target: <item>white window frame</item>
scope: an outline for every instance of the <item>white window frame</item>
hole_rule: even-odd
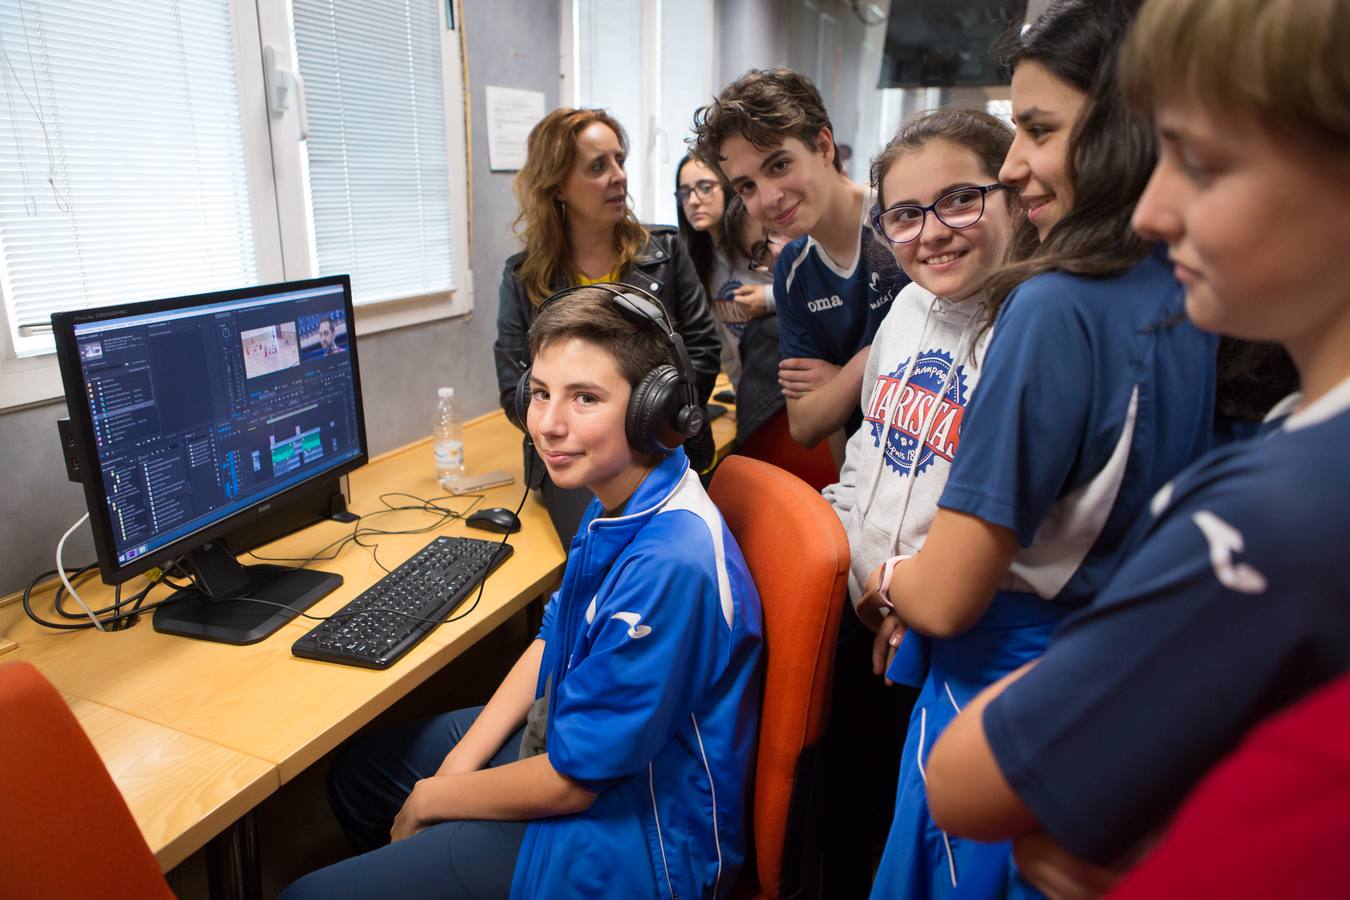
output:
[[[263,47],[273,47],[278,67],[294,71],[296,58],[290,3],[273,0],[229,0],[250,193],[256,262],[260,283],[306,279],[318,274],[308,180],[307,155],[298,139],[302,106],[295,102],[277,116],[269,114],[263,71]],[[455,267],[455,289],[445,292],[356,304],[355,334],[361,335],[468,314],[473,308],[473,282],[470,251],[469,166],[460,23],[463,19],[458,0],[456,4],[456,30],[447,26],[448,3],[438,1],[443,84],[446,109],[447,183],[450,197],[452,253]],[[6,305],[0,301],[0,413],[52,401],[65,395],[54,351],[18,359],[10,338]],[[0,300],[6,287],[0,283]]]
[[[455,267],[455,288],[449,291],[375,301],[356,301],[356,334],[362,335],[464,314],[472,312],[473,292],[469,242],[468,149],[459,22],[463,13],[457,10],[457,29],[448,29],[446,2],[438,2],[442,68],[442,85],[446,108],[447,183],[450,195],[452,255]],[[299,141],[302,100],[270,118],[278,213],[281,224],[281,243],[287,280],[307,279],[319,275],[310,193],[308,157]],[[298,70],[291,4],[259,0],[259,31],[263,48],[272,48],[278,67],[294,73]]]
[[[634,212],[641,222],[674,225],[676,221],[657,222],[657,196],[662,191],[674,192],[674,173],[670,169],[684,153],[671,157],[667,145],[668,134],[660,119],[662,93],[661,76],[663,45],[661,30],[664,3],[678,4],[678,0],[631,0],[641,5],[642,53],[641,91],[642,119],[638,122],[620,122],[628,133],[630,156],[641,156],[644,164],[640,183],[630,179],[630,193],[635,197]],[[591,102],[581,96],[580,53],[576,27],[579,13],[574,0],[559,0],[562,21],[560,54],[563,102],[571,107],[589,106]],[[706,74],[710,85],[716,90],[716,73],[720,38],[715,29],[710,35]],[[714,26],[718,20],[718,0],[710,0]],[[694,109],[687,111],[691,120]]]

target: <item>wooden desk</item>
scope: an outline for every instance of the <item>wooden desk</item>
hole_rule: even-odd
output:
[[[162,867],[167,871],[559,580],[565,557],[545,510],[531,497],[521,511],[522,530],[509,538],[515,554],[489,578],[480,605],[461,621],[441,626],[387,671],[374,671],[292,657],[289,646],[315,623],[297,618],[257,645],[236,646],[157,634],[146,619],[126,632],[50,632],[27,619],[13,597],[0,610],[0,632],[19,646],[0,661],[29,660],[63,693],[100,753]],[[434,479],[428,439],[384,455],[350,475],[351,510],[364,515],[382,509],[381,493],[400,491],[422,498],[442,495]],[[516,507],[522,490],[520,436],[498,412],[465,425],[469,473],[503,468],[516,474],[517,483],[486,492],[483,504]],[[334,559],[312,567],[342,574],[344,585],[308,610],[317,616],[332,613],[385,574],[367,549],[349,545]],[[304,558],[351,530],[351,525],[323,522],[258,550],[259,556]],[[453,520],[431,533],[376,537],[380,562],[391,569],[439,534],[489,536]],[[369,523],[389,531],[426,526],[429,514],[409,511],[384,515]],[[96,583],[81,594],[96,606],[106,605],[112,592]],[[51,611],[51,589],[35,597],[36,610]],[[444,504],[468,509],[470,498]],[[150,600],[168,595],[160,588]]]
[[[734,449],[736,429],[736,407],[734,403],[722,403],[713,399],[711,402],[728,407],[727,413],[713,420],[711,424],[716,450],[716,458],[719,462]],[[715,394],[722,391],[732,389],[731,383],[726,373],[719,373],[713,392]]]
[[[237,646],[157,634],[146,620],[123,632],[52,632],[28,621],[15,597],[0,601],[0,633],[19,645],[0,661],[29,660],[63,693],[121,790],[152,851],[166,871],[180,862],[559,580],[566,559],[544,508],[532,497],[521,510],[522,530],[509,538],[515,554],[489,578],[480,605],[461,621],[441,626],[387,671],[374,671],[292,657],[289,646],[315,623],[297,618],[261,643]],[[351,510],[364,516],[384,508],[379,495],[397,491],[428,499],[442,493],[434,481],[429,438],[383,455],[350,476]],[[487,491],[481,505],[515,507],[520,499],[522,470],[520,434],[497,411],[466,424],[465,437],[469,473],[503,469],[515,474],[517,483]],[[314,615],[329,615],[385,574],[367,549],[348,545],[335,560],[314,563],[312,568],[341,573],[345,584],[309,610]],[[307,558],[353,527],[325,521],[258,550],[259,557]],[[487,536],[453,520],[431,533],[376,537],[380,561],[391,569],[441,533]],[[425,526],[430,516],[409,511],[383,515],[367,523],[389,531]],[[719,457],[728,451],[735,432],[733,414],[713,422]],[[111,590],[99,584],[81,593],[98,608],[110,601]],[[50,613],[53,587],[35,596],[35,610]],[[463,499],[445,504],[466,509],[471,501]],[[161,588],[150,599],[168,595]]]
[[[229,824],[247,813],[280,786],[276,767],[265,761],[83,699],[63,694],[124,796],[137,823],[165,871],[179,864]]]

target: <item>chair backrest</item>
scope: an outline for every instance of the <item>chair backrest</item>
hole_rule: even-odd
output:
[[[796,443],[791,436],[786,410],[780,410],[745,439],[737,450],[738,454],[763,461],[786,470],[800,478],[813,488],[819,490],[838,481],[839,469],[832,456],[827,441],[822,441],[813,448],[807,449]]]
[[[761,598],[765,637],[765,676],[753,806],[752,833],[760,892],[769,899],[812,891],[819,860],[818,744],[827,721],[836,638],[847,585],[849,554],[844,528],[827,502],[801,479],[770,464],[734,455],[721,463],[708,490],[742,551]]]
[[[98,897],[107,900],[174,897],[127,806],[94,748],[60,694],[30,663],[19,662],[0,666],[0,826],[0,895],[10,898]]]

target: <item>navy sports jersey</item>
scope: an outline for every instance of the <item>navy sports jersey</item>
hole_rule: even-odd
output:
[[[1255,723],[1350,669],[1350,568],[1343,557],[1350,528],[1350,478],[1345,477],[1350,434],[1350,380],[1346,380],[1270,434],[1222,447],[1184,472],[1155,496],[1152,512],[1134,536],[1137,547],[1093,605],[1065,620],[1040,663],[986,708],[983,727],[1002,772],[1048,833],[1072,852],[1096,863],[1116,862],[1161,824],[1204,772],[1234,747]]]
[[[1217,339],[1184,320],[1184,293],[1160,249],[1118,276],[1092,279],[1053,271],[1037,275],[1015,289],[1000,311],[986,355],[979,387],[966,413],[960,454],[956,457],[939,505],[1013,530],[1021,546],[1004,589],[1032,592],[1072,608],[1088,603],[1118,566],[1121,546],[1152,492],[1211,448]]]
[[[866,219],[875,198],[869,193],[864,202],[857,255],[850,269],[841,269],[809,234],[796,239],[784,248],[775,267],[774,291],[780,323],[780,346],[782,358],[820,358],[841,367],[870,342],[890,307],[892,298],[909,280],[896,265],[884,272],[876,271],[868,256],[867,245],[878,243]],[[890,252],[876,246],[872,252]]]

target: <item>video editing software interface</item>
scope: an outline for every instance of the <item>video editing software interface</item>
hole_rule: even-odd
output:
[[[360,455],[360,432],[342,285],[333,285],[75,325],[75,332],[118,565],[122,565]]]

